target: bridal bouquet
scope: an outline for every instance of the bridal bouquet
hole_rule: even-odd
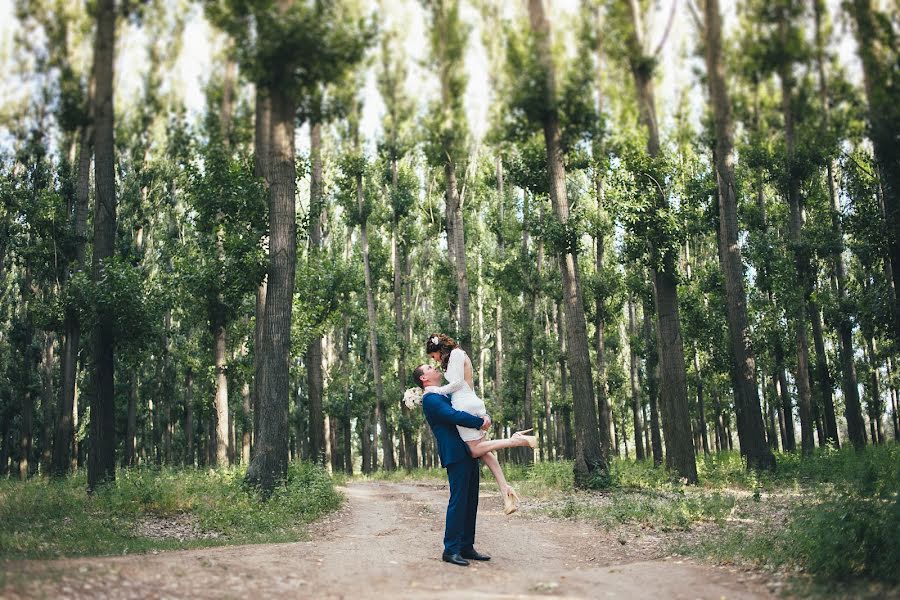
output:
[[[413,407],[422,404],[423,390],[418,387],[413,387],[406,390],[404,394],[403,401],[407,408],[412,409]]]

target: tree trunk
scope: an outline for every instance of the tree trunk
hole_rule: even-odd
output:
[[[494,401],[498,414],[503,414],[503,375],[504,371],[503,348],[503,298],[501,290],[497,290],[497,294],[494,315],[494,346],[493,350],[494,376],[492,384],[492,392]],[[504,222],[505,216],[506,195],[505,186],[505,175],[502,161],[499,155],[496,159],[495,170],[497,181],[497,189],[499,201],[499,222]],[[505,241],[501,227],[496,232],[497,251],[498,259],[503,260],[505,256]],[[500,423],[494,425],[495,433],[499,433]]]
[[[884,442],[882,419],[883,410],[881,402],[881,394],[878,367],[878,361],[876,352],[874,338],[870,335],[865,335],[866,353],[865,357],[869,365],[869,401],[868,403],[871,435],[873,444],[880,444]]]
[[[639,368],[638,357],[635,345],[638,338],[638,333],[636,325],[634,297],[629,295],[628,304],[628,329],[630,365],[629,371],[631,392],[631,408],[632,412],[635,443],[636,460],[645,460],[644,449],[642,441],[643,427],[641,416],[641,387],[639,377]]]
[[[764,426],[756,384],[756,364],[751,342],[743,275],[743,264],[738,240],[737,193],[734,177],[733,127],[731,106],[726,85],[721,36],[721,19],[718,0],[705,0],[705,37],[707,77],[711,107],[714,115],[715,135],[715,162],[719,204],[719,257],[725,284],[727,314],[732,353],[735,402],[739,432],[742,442],[741,449],[746,458],[748,468],[771,469],[775,467],[775,459],[766,442]]]
[[[224,319],[224,279],[218,278],[218,287],[217,302],[210,320],[212,326],[215,380],[215,394],[214,398],[215,416],[215,457],[217,466],[227,466],[230,462],[230,424],[231,417],[228,404],[228,384],[226,359],[227,337],[227,324]],[[230,145],[234,90],[237,64],[229,58],[226,63],[220,110],[220,133],[223,146],[227,149]],[[224,213],[219,209],[216,214],[215,239],[216,259],[220,273],[224,273],[226,267]]]
[[[104,263],[115,255],[116,214],[114,119],[113,97],[116,11],[115,0],[100,0],[96,9],[97,19],[94,70],[96,80],[95,113],[95,170],[96,192],[92,270],[92,280],[99,285],[103,279]],[[90,430],[90,453],[88,457],[88,490],[93,490],[98,485],[115,479],[115,450],[116,446],[114,368],[114,315],[108,313],[108,307],[98,306],[97,325],[93,333],[93,363]]]
[[[322,336],[317,334],[312,339],[306,351],[305,359],[307,370],[308,388],[309,432],[310,459],[319,464],[324,464],[324,450],[325,442],[323,400]],[[323,163],[321,149],[321,125],[318,121],[310,123],[310,156],[311,164],[309,244],[309,259],[317,259],[322,247],[322,206],[324,202],[323,171]]]
[[[696,391],[698,406],[698,434],[701,439],[701,447],[706,456],[710,453],[706,420],[703,380],[702,374],[700,369],[699,354],[695,346],[693,349],[693,362],[697,378]]]
[[[214,329],[214,349],[215,383],[214,413],[215,423],[214,433],[215,459],[215,465],[224,466],[229,465],[228,454],[228,420],[229,416],[228,401],[228,384],[226,372],[226,329],[223,323],[218,323]],[[224,252],[222,257],[224,261]]]
[[[343,324],[340,336],[341,344],[338,354],[340,362],[343,384],[343,411],[341,415],[341,425],[344,465],[348,475],[353,475],[352,448],[351,403],[349,375],[350,364],[349,360],[350,326],[350,317],[345,313],[343,319]]]
[[[272,154],[271,136],[272,132],[272,109],[271,100],[266,89],[256,86],[254,147],[254,175],[262,180],[268,190],[271,184]],[[267,287],[268,275],[265,275],[258,286],[256,297],[254,331],[254,350],[253,365],[254,373],[251,402],[253,411],[253,431],[251,453],[253,453],[259,434],[260,401],[262,374],[265,363],[265,348],[264,341]]]
[[[396,204],[393,211],[392,228],[393,302],[395,326],[398,343],[398,369],[399,389],[405,389],[409,384],[410,375],[407,364],[407,350],[410,344],[407,334],[406,324],[404,316],[403,293],[405,266],[405,246],[400,243],[400,221],[401,215]],[[405,447],[404,467],[408,469],[418,468],[419,459],[416,447],[412,425],[412,411],[404,405],[401,405],[403,442]],[[393,156],[390,163],[391,183],[391,188],[394,194],[398,194],[398,160]]]
[[[680,323],[677,290],[678,279],[673,252],[658,249],[651,243],[651,256],[657,258],[652,269],[653,281],[656,295],[657,335],[661,383],[662,421],[666,451],[665,455],[667,467],[675,470],[690,483],[696,483],[697,476],[685,379],[686,369]],[[654,97],[652,70],[647,67],[648,61],[643,49],[643,29],[640,10],[637,0],[628,0],[633,26],[631,45],[632,72],[638,97],[640,121],[647,130],[647,153],[654,158],[659,154],[660,144]],[[664,209],[667,201],[660,193],[657,198],[658,207]]]
[[[6,478],[9,473],[9,463],[12,443],[11,436],[11,416],[8,409],[4,407],[0,412],[0,477]]]
[[[371,273],[368,240],[368,224],[365,209],[365,200],[363,186],[363,175],[360,171],[356,177],[357,203],[359,213],[362,217],[360,224],[360,239],[364,270],[367,313],[369,332],[369,350],[371,362],[376,396],[375,414],[376,426],[380,429],[383,455],[382,462],[383,470],[393,470],[397,467],[394,460],[393,445],[388,426],[387,417],[384,404],[384,393],[378,344],[377,319],[374,294],[374,286]]]
[[[32,469],[33,437],[33,422],[35,406],[35,397],[31,383],[34,367],[37,367],[37,357],[32,348],[34,329],[31,311],[35,291],[30,273],[29,267],[25,266],[24,275],[21,285],[20,313],[22,336],[15,361],[18,372],[16,378],[18,382],[15,391],[19,396],[18,453],[18,475],[20,480],[27,480]]]
[[[656,337],[653,330],[653,322],[651,317],[653,306],[650,299],[646,299],[643,306],[643,333],[646,349],[646,375],[650,408],[651,443],[654,466],[659,466],[664,460],[658,403],[658,357]]]
[[[541,368],[542,390],[542,397],[544,409],[545,432],[545,438],[543,446],[545,446],[547,460],[553,460],[554,439],[553,430],[552,414],[549,385],[549,374],[547,362],[547,352],[542,347],[541,354]],[[549,319],[545,311],[542,311],[544,323],[544,333],[546,338],[550,340]]]
[[[840,448],[833,395],[833,383],[829,373],[827,361],[821,312],[816,302],[811,302],[810,307],[812,319],[812,327],[814,343],[816,354],[816,365],[815,374],[820,390],[821,406],[825,440],[831,442],[836,448]]]
[[[852,444],[858,449],[865,447],[865,426],[862,416],[855,365],[852,335],[852,326],[848,314],[849,296],[847,290],[847,281],[846,264],[844,258],[844,239],[841,222],[839,202],[835,188],[834,161],[829,156],[826,165],[826,182],[830,199],[833,243],[832,264],[837,286],[837,291],[839,306],[837,326],[842,379],[841,384],[844,400],[848,431],[848,435]],[[815,14],[816,48],[820,98],[823,114],[822,123],[823,137],[828,134],[830,123],[830,97],[828,81],[825,71],[823,20],[826,10],[824,0],[816,0],[814,4]],[[839,444],[835,429],[835,443]]]
[[[43,393],[41,401],[42,407],[42,438],[41,466],[42,472],[49,472],[53,441],[52,437],[53,427],[53,399],[54,395],[53,382],[53,375],[55,363],[55,335],[52,331],[45,334],[41,374],[42,378],[42,389]]]
[[[797,279],[801,289],[800,298],[794,315],[795,339],[797,358],[796,378],[799,397],[801,432],[801,448],[804,455],[810,455],[814,448],[811,391],[809,377],[809,348],[807,332],[808,312],[808,301],[811,285],[809,274],[809,260],[802,236],[803,216],[800,194],[800,182],[793,173],[793,166],[796,160],[795,151],[793,104],[793,77],[790,63],[784,59],[779,68],[782,90],[782,109],[784,120],[785,138],[788,166],[787,197],[789,205],[789,224],[790,240],[793,251]],[[788,32],[787,17],[782,9],[779,14],[779,31],[782,42],[786,43]]]
[[[608,476],[607,460],[604,455],[598,425],[583,300],[575,248],[567,248],[559,251],[559,262],[562,276],[563,296],[567,322],[566,331],[570,353],[569,359],[572,374],[573,404],[575,411],[575,483],[580,486],[596,485]],[[568,224],[570,211],[565,182],[565,170],[561,142],[560,125],[556,105],[556,88],[554,68],[551,53],[550,24],[544,13],[543,0],[529,0],[529,12],[532,30],[536,39],[539,63],[544,70],[545,84],[545,109],[543,113],[543,126],[550,180],[550,196],[556,219],[563,224]]]
[[[194,466],[195,462],[194,439],[194,418],[193,395],[193,374],[192,370],[189,366],[185,375],[185,426],[186,461],[184,461],[187,466]]]
[[[264,495],[270,494],[277,483],[284,480],[287,474],[289,433],[288,408],[291,395],[289,373],[291,317],[296,266],[295,152],[294,125],[296,114],[296,98],[275,83],[269,90],[271,106],[271,138],[272,172],[269,190],[269,261],[262,346],[263,350],[259,400],[259,428],[256,451],[245,476],[249,484],[260,487]]]
[[[607,372],[604,331],[605,327],[604,298],[601,291],[603,287],[598,285],[594,299],[595,307],[595,346],[597,357],[597,388],[598,420],[602,448],[607,455],[611,457],[612,445],[612,418],[607,386]],[[604,140],[601,138],[595,142],[593,149],[594,169],[594,186],[598,215],[605,215],[605,196],[604,175],[601,171],[605,160]],[[597,94],[597,106],[598,114],[603,114],[605,100],[602,79],[604,61],[603,38],[597,35],[595,49],[596,57],[595,86]],[[595,270],[597,279],[601,278],[604,268],[605,242],[602,223],[595,230]],[[601,15],[601,9],[598,4],[595,8],[595,17],[596,31],[602,31],[604,26]]]
[[[887,256],[892,273],[896,278],[900,273],[900,146],[896,140],[898,114],[896,86],[896,47],[892,48],[886,43],[881,22],[887,23],[890,17],[873,11],[871,0],[852,0],[847,8],[853,18],[859,54],[862,63],[864,86],[868,103],[869,136],[872,141],[875,157],[879,165],[886,228]],[[893,288],[890,299],[894,328],[893,339],[900,344],[900,305],[897,300],[897,290]]]
[[[81,328],[77,313],[73,310],[67,312],[64,319],[64,339],[60,364],[60,381],[56,432],[50,471],[51,476],[64,476],[69,470],[71,465],[75,431],[72,418],[81,334]],[[93,152],[95,79],[92,73],[89,83],[87,100],[88,122],[79,129],[79,152],[74,206],[67,212],[73,217],[74,264],[72,268],[74,275],[84,270],[87,222],[89,207],[91,165]]]
[[[124,447],[123,466],[128,467],[135,465],[135,452],[137,416],[137,387],[136,374],[134,371],[129,375],[128,392],[128,404],[127,409],[126,432],[124,443]]]
[[[536,266],[534,278],[527,287],[526,316],[524,339],[524,362],[523,417],[521,430],[533,428],[534,346],[537,302],[542,271],[543,255],[543,241],[539,238],[535,256]],[[522,256],[529,256],[530,235],[529,230],[532,208],[530,203],[531,197],[529,192],[525,190],[523,204],[523,223]],[[524,464],[531,464],[533,460],[533,453],[530,448],[523,448],[520,454]],[[541,218],[544,210],[540,209]]]

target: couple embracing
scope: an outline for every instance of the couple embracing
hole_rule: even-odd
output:
[[[447,470],[450,492],[445,524],[443,561],[460,566],[467,566],[470,560],[490,560],[490,556],[477,552],[474,548],[480,474],[479,458],[487,465],[497,481],[504,504],[504,513],[510,514],[518,509],[518,495],[508,483],[493,451],[501,449],[523,446],[536,447],[536,438],[527,434],[530,430],[516,432],[510,439],[488,440],[487,435],[491,422],[484,403],[474,391],[471,360],[453,339],[443,334],[431,334],[426,341],[426,353],[441,365],[444,372],[427,364],[419,365],[413,372],[413,378],[418,388],[408,389],[403,399],[408,407],[421,403],[425,417],[435,437],[442,466]],[[441,387],[442,377],[447,378],[448,384]]]

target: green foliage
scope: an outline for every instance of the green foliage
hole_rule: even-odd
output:
[[[900,558],[900,446],[868,446],[862,453],[849,449],[819,452],[808,460],[802,460],[795,454],[778,456],[778,471],[767,484],[790,490],[797,484],[813,490],[813,494],[792,503],[785,520],[786,526],[779,522],[749,533],[740,530],[730,531],[704,541],[689,551],[721,560],[745,560],[774,567],[798,567],[827,589],[837,584],[863,580],[895,585],[900,581],[896,567]]]
[[[337,508],[342,500],[328,475],[319,467],[295,462],[290,466],[286,485],[278,488],[265,503],[257,494],[242,487],[242,469],[222,469],[215,471],[140,468],[120,471],[114,482],[87,496],[83,474],[61,480],[0,481],[0,517],[5,525],[0,535],[0,559],[120,554],[217,545],[293,541],[302,538],[305,524]],[[134,528],[144,518],[183,518],[186,514],[200,532],[215,535],[184,540],[142,537]]]
[[[301,98],[310,93],[319,85],[340,79],[350,67],[360,61],[374,34],[374,27],[358,15],[351,3],[296,1],[284,5],[268,0],[211,0],[206,3],[206,13],[212,22],[238,40],[237,53],[242,71],[254,82],[265,87],[281,87],[286,94],[294,94]]]
[[[466,94],[467,78],[464,66],[464,60],[471,27],[460,19],[460,0],[423,0],[429,22],[428,34],[430,49],[430,65],[437,73],[441,89],[441,98],[431,103],[424,125],[426,132],[426,143],[423,149],[428,162],[433,166],[439,167],[451,160],[459,171],[464,173],[468,140],[468,128],[463,100]]]

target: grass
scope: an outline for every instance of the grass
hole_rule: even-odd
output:
[[[822,451],[806,459],[795,456],[779,456],[779,471],[762,481],[776,492],[793,494],[784,515],[776,519],[766,519],[760,526],[748,531],[738,528],[726,528],[684,551],[722,562],[747,563],[775,570],[791,570],[803,573],[808,581],[826,593],[842,586],[868,582],[889,586],[900,586],[900,480],[900,446],[892,444],[883,446],[871,446],[858,453],[851,449]]]
[[[695,535],[674,537],[671,550],[726,563],[738,563],[803,574],[803,578],[826,592],[838,586],[863,582],[887,587],[900,585],[900,468],[900,445],[867,446],[863,451],[822,449],[805,459],[797,454],[778,454],[776,471],[759,473],[747,470],[739,454],[734,452],[698,457],[699,485],[687,486],[661,467],[654,467],[650,461],[613,460],[610,466],[611,488],[601,491],[575,490],[571,462],[538,463],[530,466],[504,464],[505,475],[534,508],[555,518],[588,520],[608,529],[638,525],[664,531],[688,531],[701,522],[709,525]],[[441,469],[385,475],[389,478],[444,478]],[[496,485],[485,469],[482,480],[489,488]]]
[[[142,468],[119,471],[115,482],[98,489],[91,497],[87,494],[84,474],[57,481],[38,479],[22,482],[6,480],[0,482],[0,560],[120,554],[232,544],[294,541],[302,538],[305,524],[338,507],[342,501],[328,475],[320,468],[304,464],[292,464],[287,485],[277,489],[268,501],[262,503],[256,491],[244,489],[241,469],[222,469],[210,471]],[[136,532],[136,526],[143,518],[188,518],[205,537],[189,537],[183,540],[160,537],[144,537]]]

